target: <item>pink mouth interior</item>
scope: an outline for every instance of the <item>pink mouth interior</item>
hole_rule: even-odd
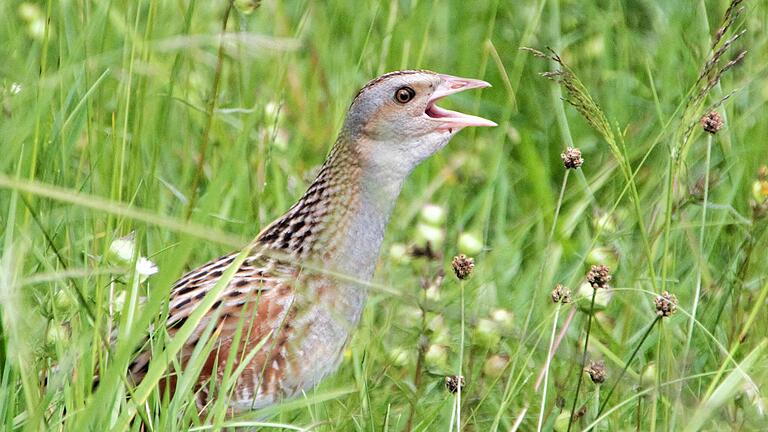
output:
[[[432,118],[438,118],[455,117],[458,113],[448,110],[442,108],[436,105],[435,105],[434,101],[430,101],[425,111],[426,115]]]

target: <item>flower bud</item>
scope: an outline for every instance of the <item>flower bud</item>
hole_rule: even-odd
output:
[[[458,236],[457,246],[460,252],[469,255],[475,255],[483,251],[483,244],[480,236],[468,232],[464,232]]]
[[[391,349],[388,354],[391,362],[396,366],[403,367],[410,363],[411,359],[411,353],[407,350],[401,347],[396,347]]]
[[[755,200],[759,203],[761,203],[768,200],[768,180],[755,180],[752,185],[752,195]]]
[[[76,305],[76,300],[71,293],[67,290],[63,289],[56,290],[54,297],[54,304],[56,308],[62,311],[68,311]]]
[[[599,264],[604,264],[611,269],[615,269],[618,264],[618,253],[613,249],[609,247],[596,247],[589,252],[586,259],[587,264],[596,266]]]
[[[416,228],[415,241],[416,244],[423,247],[428,243],[431,245],[432,249],[437,250],[441,249],[445,238],[445,233],[443,229],[424,223],[418,223]]]
[[[420,220],[425,223],[435,227],[441,227],[445,220],[446,213],[443,207],[435,204],[427,204],[422,207],[420,214]]]
[[[617,232],[617,222],[615,216],[606,212],[598,212],[592,220],[593,228],[602,230],[604,233],[611,234]]]
[[[390,258],[395,262],[401,264],[406,264],[410,261],[410,257],[406,245],[399,243],[395,243],[390,246],[389,253]]]
[[[498,326],[494,321],[486,318],[482,318],[478,320],[473,333],[474,333],[473,342],[476,344],[489,349],[495,348],[499,342],[501,337]]]
[[[483,369],[483,373],[487,376],[493,378],[497,378],[501,376],[506,369],[508,365],[510,360],[509,356],[505,355],[496,354],[491,356],[485,361]]]
[[[595,294],[594,311],[601,311],[605,309],[613,296],[613,291],[600,289],[601,290],[594,290],[590,284],[585,282],[579,286],[578,296],[583,297],[583,299],[578,302],[579,309],[588,313],[590,310],[590,304],[593,293]]]
[[[655,383],[656,377],[656,366],[654,362],[649,362],[645,367],[641,375],[641,384],[646,386],[651,385]]]
[[[108,259],[113,260],[120,264],[124,265],[130,263],[133,258],[135,251],[135,243],[134,234],[133,233],[120,238],[114,239],[110,245]]]
[[[497,325],[500,330],[505,333],[511,333],[514,328],[514,317],[513,313],[503,308],[499,308],[494,310],[491,314],[491,318]]]
[[[69,332],[66,327],[60,324],[55,323],[51,323],[48,327],[46,333],[46,338],[47,342],[55,345],[61,343],[66,343],[69,339]]]
[[[571,415],[571,411],[566,410],[560,413],[555,420],[553,427],[554,432],[565,432],[567,431]]]
[[[435,369],[442,370],[447,369],[448,351],[446,346],[438,344],[431,344],[425,353],[424,358],[426,365],[430,367]]]

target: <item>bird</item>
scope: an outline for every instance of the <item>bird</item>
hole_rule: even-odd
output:
[[[321,380],[336,371],[362,313],[390,216],[404,182],[415,167],[441,149],[463,128],[471,126],[497,126],[493,121],[436,106],[436,101],[463,90],[491,87],[488,82],[421,70],[402,70],[387,73],[367,83],[354,97],[337,138],[316,177],[302,197],[281,216],[263,229],[247,247],[247,256],[228,283],[180,351],[180,364],[183,369],[209,326],[214,340],[197,379],[195,403],[201,411],[214,401],[228,362],[231,370],[240,372],[227,395],[227,412],[233,415],[269,406],[315,387]],[[172,338],[241,252],[237,251],[211,261],[185,274],[171,288],[165,329]],[[127,372],[134,383],[141,383],[153,354],[145,347],[130,364]],[[176,384],[173,375],[160,382],[172,393]]]

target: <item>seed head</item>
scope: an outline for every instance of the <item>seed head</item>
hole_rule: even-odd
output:
[[[556,303],[566,304],[572,301],[571,293],[569,289],[558,283],[555,287],[551,294],[552,302],[558,304]]]
[[[584,161],[581,155],[581,151],[577,148],[568,147],[564,153],[561,153],[561,158],[563,162],[566,169],[575,169],[581,167]]]
[[[446,376],[445,380],[445,384],[446,388],[450,393],[454,394],[463,389],[465,384],[465,380],[463,376],[459,375],[452,375],[450,376]]]
[[[488,376],[494,378],[498,378],[503,374],[510,362],[510,357],[505,354],[495,354],[487,359],[484,365],[483,369],[483,373]]]
[[[764,165],[763,165],[758,169],[757,173],[757,177],[759,181],[764,181],[768,180],[768,166]]]
[[[711,111],[711,112],[703,116],[700,121],[703,129],[707,132],[711,134],[715,134],[723,127],[724,123],[722,118],[719,113],[715,111]]]
[[[590,270],[587,274],[587,281],[592,287],[594,289],[602,288],[607,289],[612,278],[610,274],[610,270],[607,266],[603,265],[593,265]]]
[[[750,200],[750,206],[752,210],[753,218],[755,220],[760,220],[768,216],[768,201],[763,202],[759,202],[754,200]]]
[[[594,384],[602,384],[606,380],[607,376],[604,360],[600,360],[598,361],[590,361],[588,365],[585,369]]]
[[[677,308],[678,301],[676,296],[664,290],[661,295],[657,296],[655,300],[655,307],[658,315],[662,317],[668,317],[675,313]]]
[[[454,257],[452,261],[452,267],[458,279],[464,280],[469,278],[474,268],[474,259],[463,254],[461,254]]]

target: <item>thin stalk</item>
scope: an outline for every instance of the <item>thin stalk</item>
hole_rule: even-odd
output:
[[[698,270],[697,279],[689,323],[685,346],[682,357],[683,361],[683,375],[685,371],[685,366],[690,351],[696,319],[697,311],[700,297],[703,275],[701,268],[706,262],[706,254],[704,247],[705,228],[706,224],[709,193],[711,150],[713,138],[713,134],[708,134],[707,140],[703,197],[700,232],[698,245],[701,263],[697,266]],[[677,389],[676,406],[679,407],[681,402],[682,385]],[[676,414],[679,410],[674,410],[672,424],[674,428],[676,421]]]
[[[569,169],[566,169],[555,210],[552,226],[549,233],[547,245],[551,244],[556,228],[563,199],[570,171]],[[540,279],[543,272],[544,264],[542,266],[540,273]]]
[[[449,432],[453,432],[454,424],[455,424],[456,410],[456,403],[457,399],[453,397],[453,400],[451,412],[451,416],[449,424],[450,425]],[[459,432],[461,431],[456,431]]]
[[[672,221],[672,214],[674,211],[674,179],[676,178],[675,161],[675,155],[670,153],[669,163],[666,176],[665,189],[666,194],[663,227],[663,240],[661,264],[661,291],[666,290],[668,271],[668,261],[667,257],[670,249],[670,236]]]
[[[465,338],[465,282],[461,279],[460,284],[461,321],[461,326],[459,354],[457,379],[459,380],[457,387],[456,396],[454,400],[454,408],[452,412],[449,431],[453,431],[454,425],[455,424],[457,432],[461,432],[461,396],[462,388],[461,383]]]
[[[699,239],[699,249],[702,255],[701,258],[703,262],[706,262],[706,256],[704,256],[704,242],[709,192],[711,154],[711,150],[713,138],[709,133],[707,141],[705,169],[704,186],[703,197],[700,232]],[[694,329],[702,282],[702,271],[699,265],[696,288],[690,315],[689,327],[683,359],[685,359],[689,351]]]
[[[651,401],[652,406],[650,422],[650,432],[655,432],[658,415],[658,405],[659,393],[662,386],[661,365],[662,332],[659,331],[657,341],[655,365],[656,363],[656,370],[654,388],[652,402]]]
[[[559,315],[562,304],[558,302],[555,312],[552,328],[547,358],[545,365],[543,386],[540,410],[537,428],[537,432],[541,432],[546,402],[549,371],[549,370],[553,354],[557,326]]]
[[[753,302],[753,307],[749,315],[738,336],[729,351],[728,357],[733,359],[749,331],[757,316],[764,307],[763,306],[768,298],[768,281],[766,281],[759,293],[757,300]],[[704,396],[701,400],[708,400],[716,389],[721,377],[726,371],[727,360],[724,360],[710,384]]]
[[[657,315],[653,322],[648,327],[627,361],[619,376],[614,382],[603,401],[597,413],[596,417],[597,419],[604,410],[610,398],[632,362],[635,358],[641,347],[655,326],[660,320],[662,316]]]
[[[593,293],[590,306],[590,310],[588,318],[583,354],[581,364],[578,373],[576,392],[573,399],[572,408],[569,417],[567,432],[570,432],[572,427],[573,419],[577,403],[583,375],[583,370],[586,364],[587,352],[591,327],[592,319],[594,312],[594,306],[597,289],[593,289]]]
[[[551,229],[550,230],[546,244],[551,245],[553,244],[552,240],[556,229],[563,200],[564,192],[566,189],[569,176],[571,170],[566,170],[562,182],[558,199],[556,206]],[[523,327],[523,335],[522,339],[526,339],[528,329],[534,308],[530,306],[526,315],[525,323]],[[539,285],[543,287],[543,282],[544,270],[546,266],[546,259],[543,258],[539,270],[538,275]],[[545,252],[547,257],[549,254],[549,245]]]
[[[234,0],[230,0],[224,13],[223,21],[221,31],[217,59],[211,93],[207,109],[207,120],[200,145],[198,161],[190,192],[190,196],[189,205],[185,217],[188,220],[191,216],[198,196],[197,191],[203,173],[203,169],[205,162],[205,157],[210,138],[210,132],[212,128],[213,118],[215,113],[216,103],[222,72],[224,52],[224,37]]]
[[[595,406],[596,407],[601,406],[600,403],[600,393],[601,385],[596,385],[595,388],[593,410]],[[597,412],[593,417],[594,419],[598,418],[600,413],[598,408]],[[593,429],[597,430],[598,426],[597,424]]]
[[[460,346],[458,374],[459,384],[457,387],[456,420],[457,432],[461,431],[461,398],[462,388],[461,381],[464,351],[465,339],[465,282],[462,280],[460,284],[461,310],[461,323]]]
[[[424,307],[420,307],[421,315],[421,325],[418,342],[418,354],[413,381],[415,390],[414,391],[414,396],[411,403],[411,408],[405,431],[411,431],[413,428],[413,421],[416,411],[418,400],[421,394],[421,378],[427,344],[423,342],[426,337],[426,311]],[[422,301],[425,300],[424,290],[422,290]]]

